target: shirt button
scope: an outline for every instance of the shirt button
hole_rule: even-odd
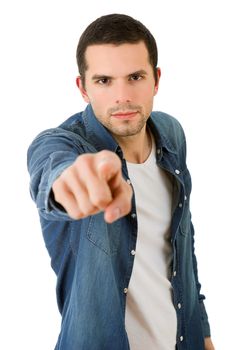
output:
[[[175,270],[173,273],[174,278],[176,276],[177,272]]]
[[[158,155],[162,152],[161,151],[160,149],[157,149],[157,153]]]
[[[136,213],[132,213],[131,216],[134,220],[136,217]]]
[[[125,181],[130,185],[131,185],[131,181],[132,180],[128,179]]]
[[[177,169],[176,168],[175,173],[179,175],[180,173],[181,172]]]
[[[127,294],[128,290],[128,288],[124,288],[124,294]]]
[[[181,208],[183,206],[182,203],[179,203],[179,207]]]
[[[187,196],[185,194],[184,198],[185,202],[187,200]]]
[[[181,304],[179,302],[177,306],[178,306],[178,309],[181,309]]]
[[[184,338],[182,337],[184,336],[180,336],[180,341],[182,342]]]
[[[131,250],[131,255],[135,256],[134,255],[136,254],[135,250]]]

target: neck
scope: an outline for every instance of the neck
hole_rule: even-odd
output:
[[[131,136],[123,137],[115,136],[114,134],[114,137],[120,146],[123,152],[124,156],[124,157],[128,162],[133,163],[144,163],[148,157],[151,151],[152,144],[151,137],[149,132],[150,131],[146,129],[146,125],[143,129],[139,134]]]

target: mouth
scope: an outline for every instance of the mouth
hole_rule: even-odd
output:
[[[118,112],[114,114],[112,114],[112,117],[119,119],[131,119],[135,117],[138,112],[136,111],[132,112],[132,111],[128,112]]]

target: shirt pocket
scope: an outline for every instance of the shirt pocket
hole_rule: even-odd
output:
[[[87,239],[93,244],[104,252],[108,255],[112,255],[117,253],[119,248],[120,243],[121,225],[121,219],[118,220],[110,224],[106,223],[104,219],[104,213],[100,213],[93,216],[91,216],[87,230]]]

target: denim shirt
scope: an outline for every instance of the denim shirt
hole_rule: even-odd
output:
[[[61,330],[55,350],[129,350],[129,345],[125,325],[125,309],[128,287],[135,257],[130,252],[136,250],[137,230],[137,215],[134,194],[132,200],[132,208],[129,214],[111,224],[105,223],[102,212],[79,220],[72,220],[60,205],[54,201],[51,189],[52,184],[65,168],[72,164],[78,155],[85,153],[94,153],[106,149],[116,153],[120,157],[122,164],[122,175],[127,181],[128,175],[126,163],[121,149],[109,132],[95,117],[92,107],[88,105],[85,111],[72,116],[57,128],[47,130],[39,134],[31,144],[28,151],[28,168],[31,176],[30,191],[38,209],[45,244],[51,258],[51,264],[57,276],[57,300],[62,319]],[[191,179],[186,164],[186,145],[185,136],[181,126],[176,119],[162,112],[152,112],[147,123],[156,141],[156,153],[155,157],[157,164],[169,174],[174,185],[173,197],[174,207],[171,224],[171,243],[172,247],[171,282],[173,293],[173,301],[177,316],[177,350],[204,350],[204,337],[211,336],[208,320],[203,301],[205,297],[200,292],[201,285],[198,280],[197,262],[194,251],[194,233],[189,206],[191,187]]]

